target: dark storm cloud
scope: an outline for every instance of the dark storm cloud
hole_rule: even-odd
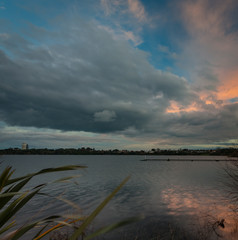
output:
[[[163,140],[167,145],[212,143],[218,139],[225,140],[235,138],[238,125],[237,103],[222,106],[222,103],[217,103],[220,107],[204,103],[191,89],[189,84],[185,79],[168,72],[163,72],[154,68],[148,61],[147,53],[133,47],[119,36],[104,29],[95,22],[86,22],[81,19],[77,18],[72,20],[64,19],[64,23],[53,32],[31,25],[31,33],[24,38],[16,34],[1,32],[0,37],[0,120],[12,126],[29,126],[40,128],[57,129],[67,131],[80,131],[100,133],[112,133],[124,135],[136,140],[139,138],[159,144]],[[185,108],[195,102],[199,110],[195,111],[170,114],[166,113],[166,109],[170,106],[171,100],[175,101]],[[215,89],[217,78],[208,71],[204,71],[199,74],[204,80],[209,79],[208,88]],[[56,138],[61,134],[55,133]],[[54,136],[54,132],[48,135]]]
[[[214,106],[202,111],[186,112],[182,112],[179,114],[164,115],[160,120],[159,123],[155,121],[150,126],[150,134],[147,130],[148,137],[153,135],[153,128],[159,134],[157,139],[165,139],[167,145],[181,145],[181,141],[185,145],[189,146],[193,145],[206,143],[207,144],[222,141],[222,140],[227,141],[230,139],[234,139],[237,137],[238,121],[238,103],[223,106],[218,109],[214,107]]]
[[[34,28],[34,40],[30,40],[11,33],[0,33],[1,46],[0,57],[0,90],[0,116],[2,120],[11,125],[43,127],[65,130],[80,130],[94,132],[118,132],[133,127],[142,131],[150,125],[151,119],[155,118],[159,121],[158,116],[163,114],[171,99],[181,103],[186,106],[198,97],[190,91],[189,86],[186,80],[170,73],[158,71],[148,63],[146,53],[132,47],[123,39],[98,27],[96,23],[89,23],[77,18],[61,27],[57,32],[48,34],[41,29]],[[38,41],[39,35],[38,31],[46,34],[40,38],[42,42]]]

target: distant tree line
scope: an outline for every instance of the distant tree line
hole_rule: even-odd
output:
[[[120,150],[116,149],[112,150],[97,150],[93,148],[88,148],[83,147],[78,149],[72,148],[68,148],[50,149],[46,148],[42,149],[36,149],[32,148],[23,150],[18,148],[12,148],[4,149],[0,150],[0,155],[5,155],[9,154],[16,155],[28,155],[26,154],[33,155],[202,155],[231,156],[238,157],[238,148],[226,148],[198,150],[184,149],[173,150],[171,149],[151,149],[150,151],[138,150],[134,151],[130,150]]]

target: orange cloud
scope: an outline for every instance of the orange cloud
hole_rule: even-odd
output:
[[[166,113],[174,113],[187,112],[198,111],[200,110],[195,102],[190,105],[186,107],[183,106],[177,102],[173,100],[170,101],[170,106],[166,109]]]
[[[184,16],[190,22],[187,22],[187,26],[189,26],[189,30],[193,32],[194,33],[210,33],[209,36],[212,34],[213,35],[220,34],[224,24],[228,23],[224,23],[224,19],[222,17],[223,13],[227,11],[228,9],[232,7],[232,4],[233,0],[221,1],[215,5],[214,4],[212,10],[209,5],[209,1],[205,0],[197,0],[195,1],[187,1],[183,4]],[[205,38],[208,36],[204,36]]]
[[[181,6],[182,16],[184,20],[184,23],[191,37],[190,41],[184,46],[183,59],[188,59],[186,65],[189,69],[191,74],[191,78],[195,79],[194,84],[195,88],[200,90],[200,98],[207,104],[212,104],[216,107],[219,107],[218,101],[222,100],[224,104],[228,103],[230,99],[238,97],[238,73],[237,69],[238,61],[238,46],[237,48],[238,38],[237,33],[232,31],[232,21],[227,17],[234,5],[235,0],[219,1],[211,6],[210,1],[204,0],[197,0],[193,1],[185,0]],[[196,56],[195,58],[191,59],[191,56]],[[199,74],[203,72],[203,77]]]
[[[218,77],[220,81],[217,87],[216,91],[212,92],[212,93],[208,91],[202,91],[200,94],[200,99],[206,103],[207,104],[211,104],[216,107],[218,108],[223,105],[229,103],[231,99],[237,99],[238,97],[238,70],[231,70],[229,71],[224,69],[217,72]]]
[[[221,73],[220,72],[220,76],[222,80],[220,86],[218,87],[217,98],[223,100],[228,100],[234,98],[238,98],[238,70],[233,71]]]

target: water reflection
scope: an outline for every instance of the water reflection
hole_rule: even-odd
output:
[[[217,236],[222,237],[222,236],[226,239],[237,239],[238,237],[237,233],[232,233],[236,231],[237,219],[237,215],[234,213],[233,208],[234,206],[226,201],[222,198],[218,199],[218,191],[203,194],[195,192],[187,192],[186,189],[182,189],[178,186],[176,187],[167,189],[162,191],[162,198],[164,203],[166,203],[169,210],[168,213],[178,218],[178,222],[182,222],[181,227],[188,225],[190,229],[193,228],[193,230],[202,232],[202,227],[204,231],[208,232],[215,237]],[[186,213],[186,216],[182,217],[183,215],[180,213]],[[208,239],[213,239],[210,235]]]
[[[238,161],[236,162],[232,162],[228,163],[224,169],[225,173],[225,184],[228,195],[228,196],[233,203],[235,207],[234,209],[237,213],[238,211]]]
[[[137,233],[138,239],[146,240],[159,235],[161,239],[198,239],[202,240],[209,239],[216,239],[223,235],[226,240],[238,239],[236,224],[238,222],[234,210],[237,206],[238,192],[238,165],[224,167],[222,162],[152,162],[140,162],[141,157],[135,156],[27,156],[20,157],[16,156],[4,156],[6,165],[11,163],[19,174],[39,170],[43,168],[68,164],[79,164],[89,166],[86,171],[80,172],[81,176],[78,180],[78,184],[52,185],[45,189],[45,193],[52,195],[51,199],[44,199],[40,196],[29,203],[28,208],[23,211],[26,217],[42,215],[46,212],[54,215],[59,211],[65,214],[74,213],[74,209],[54,198],[62,194],[80,207],[85,215],[92,211],[126,176],[131,175],[131,179],[109,204],[97,218],[93,225],[94,229],[132,216],[145,215],[144,220],[137,224],[123,229],[121,234],[127,234],[128,238],[117,238],[113,235],[105,236],[105,239],[134,239],[133,234]],[[38,184],[42,181],[51,181],[66,175],[62,174],[33,180],[32,184]],[[219,185],[219,177],[222,172],[226,172],[226,191]],[[229,198],[224,194],[229,189]],[[45,209],[39,212],[41,208]],[[237,201],[229,201],[232,199]]]

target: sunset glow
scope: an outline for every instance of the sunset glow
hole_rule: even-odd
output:
[[[228,100],[234,99],[234,102],[238,102],[238,71],[236,70],[228,73],[222,74],[221,77],[223,80],[221,84],[218,88],[217,98],[226,101],[230,101]]]
[[[196,103],[192,103],[192,104],[186,107],[182,106],[184,105],[180,105],[176,102],[171,100],[169,108],[166,109],[167,114],[168,113],[172,113],[187,112],[198,111],[202,109],[199,109],[196,105]],[[206,104],[209,104],[209,101],[206,101]]]

